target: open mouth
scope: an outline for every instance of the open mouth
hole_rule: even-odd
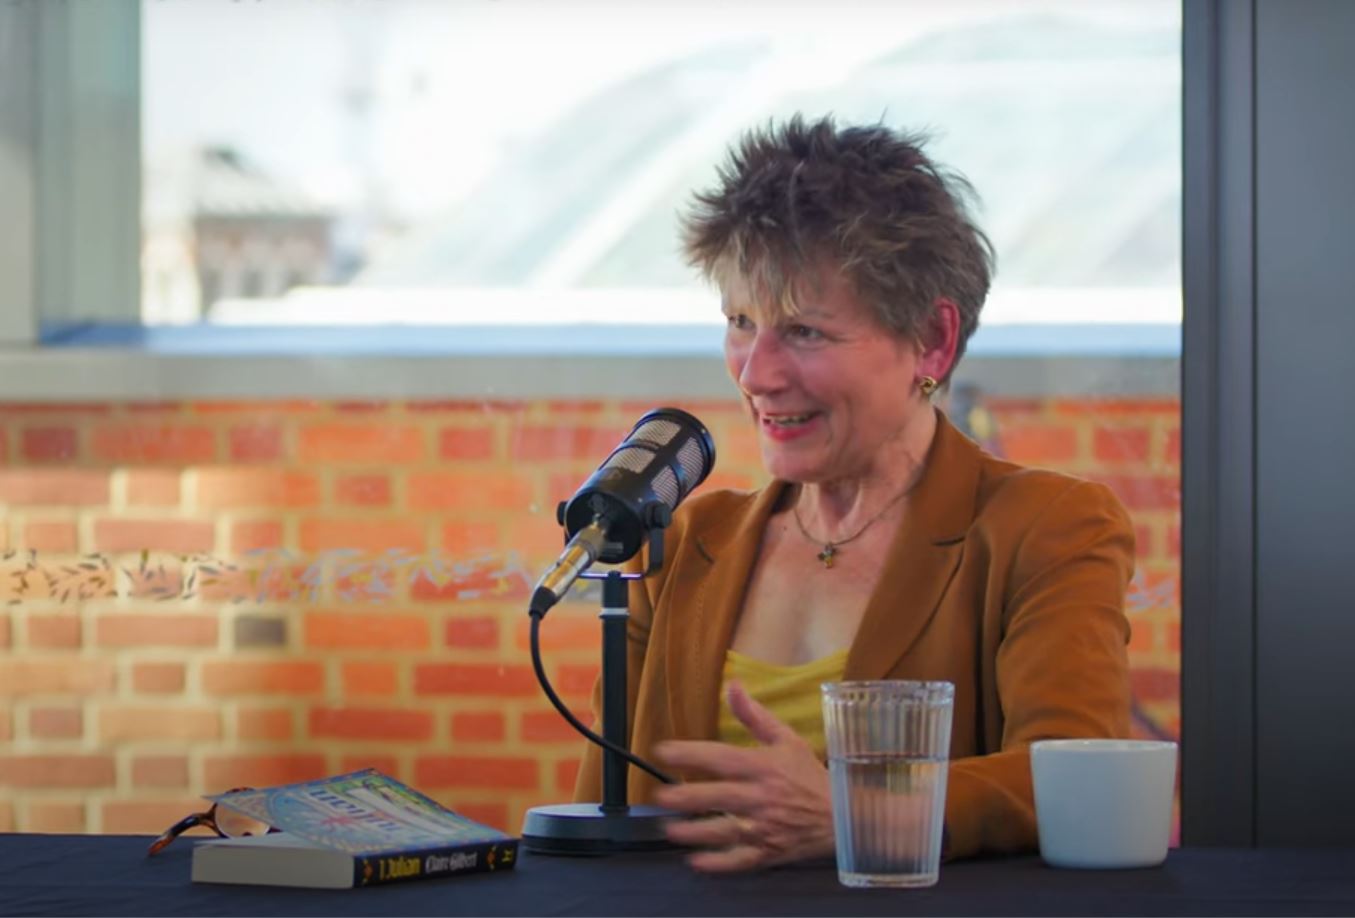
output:
[[[819,412],[809,412],[801,414],[762,415],[762,422],[776,429],[788,430],[805,425],[818,416]]]

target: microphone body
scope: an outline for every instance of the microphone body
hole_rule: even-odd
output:
[[[656,505],[671,511],[708,476],[715,462],[714,442],[704,425],[692,415],[675,408],[659,408],[642,416],[627,436],[563,507],[560,516],[568,538],[566,548],[537,584],[530,601],[530,614],[539,617],[560,600],[583,572],[594,563],[619,564],[637,555],[655,521]]]

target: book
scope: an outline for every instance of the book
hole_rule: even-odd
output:
[[[217,805],[259,820],[277,830],[264,835],[199,841],[193,851],[191,876],[194,882],[329,888],[346,888],[466,873],[511,870],[517,862],[518,839],[459,815],[375,768],[323,779],[208,796]]]

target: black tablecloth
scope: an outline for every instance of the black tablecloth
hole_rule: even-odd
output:
[[[832,863],[823,862],[736,876],[709,876],[692,873],[677,854],[624,855],[607,858],[562,858],[524,853],[515,872],[462,876],[343,891],[192,884],[189,880],[192,843],[183,839],[155,858],[145,858],[146,837],[0,835],[0,914],[9,915],[674,915],[1261,915],[1355,915],[1355,849],[1255,850],[1223,849],[1176,849],[1162,868],[1128,871],[1071,871],[1046,868],[1036,857],[980,860],[943,865],[940,884],[926,890],[853,890],[838,885]]]

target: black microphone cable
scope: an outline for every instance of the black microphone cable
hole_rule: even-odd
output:
[[[613,752],[665,784],[676,784],[676,780],[634,753],[606,739],[586,726],[572,713],[555,692],[549,681],[541,659],[539,640],[539,629],[543,615],[534,612],[530,613],[530,649],[533,667],[540,685],[547,698],[566,721],[577,731],[594,744]]]

